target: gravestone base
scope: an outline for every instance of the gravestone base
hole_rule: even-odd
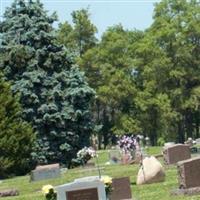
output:
[[[171,192],[172,195],[196,195],[200,194],[200,187],[193,187],[195,188],[180,189],[176,189],[172,191]]]

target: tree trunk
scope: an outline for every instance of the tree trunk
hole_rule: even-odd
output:
[[[184,143],[185,139],[184,130],[184,124],[181,119],[178,123],[178,142],[180,143]]]
[[[200,114],[198,110],[195,114],[195,131],[196,133],[195,137],[198,138],[199,138],[200,134],[199,133],[199,123],[200,119],[199,121],[200,117],[199,114]]]

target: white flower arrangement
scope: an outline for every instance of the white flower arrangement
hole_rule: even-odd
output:
[[[83,162],[84,163],[88,163],[86,162],[92,158],[96,157],[97,155],[95,150],[91,147],[84,147],[83,149],[79,150],[77,154],[77,158],[81,159]]]

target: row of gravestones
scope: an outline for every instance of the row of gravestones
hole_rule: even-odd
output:
[[[57,193],[57,200],[106,200],[106,196],[104,182],[100,181],[99,177],[86,177],[82,178],[76,179],[73,182],[58,186],[55,189]],[[132,194],[131,195],[130,181],[129,177],[124,177],[120,178],[116,178],[112,179],[112,186],[113,190],[109,198],[111,200],[119,200],[123,199],[130,200],[133,198],[131,198]],[[37,168],[31,172],[31,181],[37,181],[52,178],[57,178],[59,177],[61,173],[59,164],[53,164],[49,165],[35,167]],[[0,191],[0,196],[12,196],[19,195],[19,191],[10,190]]]
[[[181,190],[180,194],[189,193],[187,192],[191,193],[200,192],[200,156],[199,156],[192,158],[191,157],[190,145],[177,144],[165,147],[163,152],[163,156],[165,164],[170,165],[177,164],[178,177],[179,183],[179,193]]]

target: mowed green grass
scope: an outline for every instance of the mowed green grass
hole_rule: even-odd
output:
[[[112,177],[120,177],[129,176],[131,181],[132,196],[136,200],[196,200],[200,200],[200,195],[192,196],[173,196],[169,193],[174,189],[178,188],[177,173],[176,167],[172,167],[166,168],[166,178],[165,182],[153,184],[138,186],[136,184],[136,180],[137,174],[139,167],[138,165],[104,165],[108,160],[108,151],[99,151],[99,163],[102,169],[101,170],[102,175],[108,175]],[[62,174],[61,178],[45,180],[46,181],[33,182],[29,182],[29,175],[5,180],[0,185],[0,190],[11,188],[15,188],[20,191],[20,195],[16,197],[1,198],[7,200],[43,200],[44,198],[43,194],[41,193],[41,189],[43,185],[50,184],[55,186],[73,181],[76,178],[87,176],[98,175],[98,172],[87,169],[79,168],[75,169],[69,170],[63,174]],[[148,150],[148,154],[151,155],[159,154],[162,150],[158,147],[153,147]]]

